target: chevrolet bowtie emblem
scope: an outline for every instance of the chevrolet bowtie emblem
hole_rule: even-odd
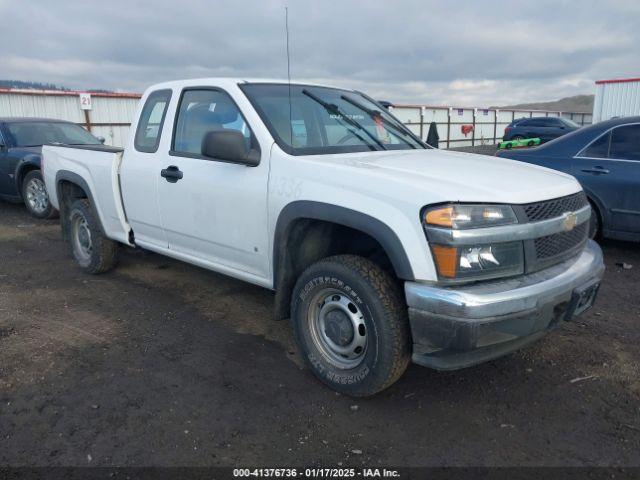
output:
[[[577,223],[577,215],[574,213],[566,213],[563,222],[563,229],[566,233],[572,230],[576,227]]]

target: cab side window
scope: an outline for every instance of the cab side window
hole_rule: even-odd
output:
[[[550,126],[550,122],[545,118],[536,118],[527,121],[526,126],[535,127],[545,127]]]
[[[611,137],[610,158],[614,159],[635,160],[640,161],[640,125],[627,125],[612,129]]]
[[[579,155],[580,157],[597,158],[608,158],[609,154],[609,148],[611,132],[608,132],[600,137],[590,145]]]
[[[207,133],[218,130],[233,130],[241,132],[250,150],[252,143],[252,133],[238,108],[229,95],[222,91],[211,89],[190,89],[184,91],[180,103],[175,127],[172,151],[176,153],[184,153],[198,156],[202,155],[202,144]]]
[[[164,121],[171,96],[171,90],[159,90],[150,94],[147,99],[141,113],[135,136],[134,146],[137,151],[149,153],[154,153],[157,151]]]

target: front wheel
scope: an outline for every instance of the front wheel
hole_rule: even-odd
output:
[[[299,278],[293,291],[291,319],[296,339],[306,363],[315,375],[323,382],[338,392],[353,396],[370,396],[386,388],[398,380],[407,368],[410,358],[411,342],[406,307],[400,287],[393,277],[371,261],[354,255],[339,255],[322,260],[309,267]]]
[[[22,182],[22,197],[27,209],[32,216],[42,219],[47,219],[55,217],[57,212],[50,203],[48,194],[40,170],[34,170],[27,173]]]
[[[88,200],[84,199],[78,199],[71,206],[68,219],[70,236],[71,252],[76,261],[83,271],[93,274],[102,273],[111,270],[117,263],[117,243],[109,239],[104,235]]]

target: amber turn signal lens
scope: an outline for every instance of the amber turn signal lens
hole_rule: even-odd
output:
[[[452,227],[452,219],[454,215],[454,206],[448,206],[446,207],[440,208],[428,211],[425,216],[425,220],[426,224],[449,227]]]
[[[442,277],[455,278],[457,269],[457,249],[453,247],[448,247],[437,245],[432,245],[432,249],[436,262],[438,272]]]

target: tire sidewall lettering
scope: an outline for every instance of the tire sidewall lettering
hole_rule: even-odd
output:
[[[358,384],[369,375],[375,367],[378,355],[376,342],[372,341],[368,348],[370,349],[363,362],[352,370],[337,370],[329,365],[310,349],[306,355],[307,361],[312,364],[316,371],[330,382],[342,385]],[[310,279],[299,292],[298,299],[298,309],[303,308],[305,316],[314,291],[319,288],[330,286],[343,292],[363,310],[368,328],[375,333],[376,329],[371,310],[355,289],[346,282],[336,277],[322,275]],[[310,340],[305,339],[305,343],[311,343]],[[308,333],[300,333],[304,337]]]

